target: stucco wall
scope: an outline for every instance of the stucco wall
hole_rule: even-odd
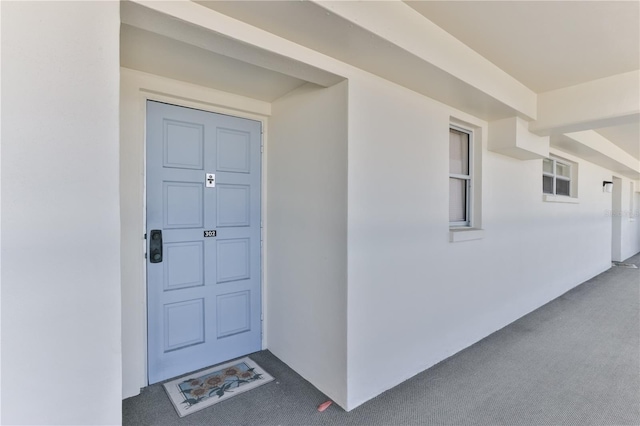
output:
[[[347,83],[343,82],[329,88],[321,88],[308,84],[273,103],[269,126],[267,161],[267,219],[266,226],[268,346],[271,351],[339,404],[346,408],[347,341],[346,337],[347,289]]]
[[[482,149],[482,219],[485,236],[479,240],[450,243],[448,237],[448,130],[451,116],[486,129],[486,124],[389,83],[364,78],[349,81],[349,303],[348,311],[349,409],[354,407],[475,342],[610,267],[611,219],[605,213],[611,204],[611,194],[602,193],[602,181],[611,175],[607,170],[560,152],[556,153],[579,164],[579,204],[550,203],[542,201],[542,160],[521,161]]]
[[[2,424],[107,424],[121,423],[121,374],[118,169],[118,54],[119,2],[2,2],[2,375]]]

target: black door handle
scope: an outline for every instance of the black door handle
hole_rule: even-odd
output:
[[[162,234],[162,230],[150,230],[150,241],[149,245],[150,259],[150,263],[158,263],[162,262],[163,251]]]

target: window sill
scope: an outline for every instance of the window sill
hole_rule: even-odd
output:
[[[459,242],[475,240],[484,239],[484,230],[475,228],[460,228],[458,229],[450,229],[450,242]]]
[[[579,203],[579,199],[566,196],[561,196],[545,194],[544,196],[543,194],[543,201],[546,202],[564,203],[577,204]]]

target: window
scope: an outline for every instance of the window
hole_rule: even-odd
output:
[[[482,147],[483,127],[459,120],[455,117],[450,117],[449,128],[449,242],[454,243],[477,240],[484,238],[484,231],[482,227]]]
[[[449,221],[451,227],[471,226],[471,220],[472,214],[471,210],[472,190],[472,148],[471,133],[462,129],[451,127],[449,137]]]
[[[572,176],[572,165],[567,162],[554,158],[543,159],[543,175],[542,179],[543,193],[548,194],[564,196],[571,196]]]

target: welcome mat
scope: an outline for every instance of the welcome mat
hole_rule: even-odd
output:
[[[613,266],[620,267],[637,269],[638,268],[635,264],[613,261],[612,264]]]
[[[190,414],[274,380],[274,378],[248,357],[220,365],[164,383],[164,387],[179,416],[183,417]]]

